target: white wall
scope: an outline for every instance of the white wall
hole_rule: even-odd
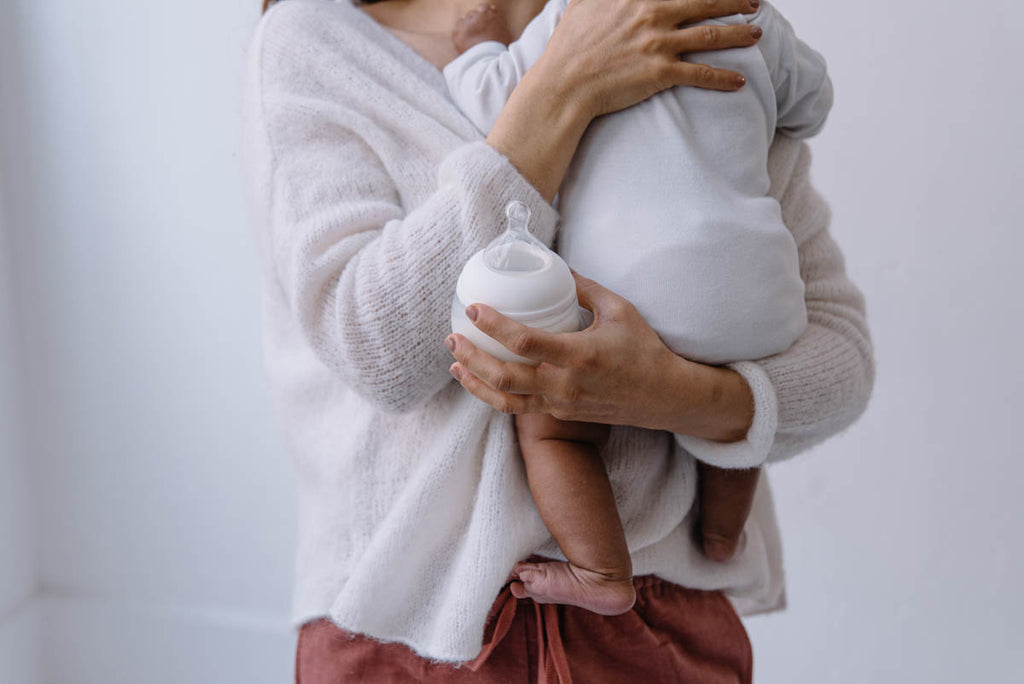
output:
[[[36,682],[38,678],[38,655],[35,650],[38,613],[36,601],[36,558],[34,521],[31,503],[31,483],[21,427],[20,403],[22,391],[19,375],[20,357],[14,325],[14,299],[10,274],[10,257],[5,242],[7,219],[0,194],[0,682]],[[0,101],[5,92],[0,86]]]
[[[1024,177],[1024,92],[1021,87],[1018,32],[1024,9],[1010,0],[966,6],[951,2],[866,0],[842,5],[800,0],[777,0],[801,35],[827,57],[836,88],[835,111],[815,147],[814,177],[834,209],[834,229],[854,278],[866,293],[878,364],[876,390],[867,414],[850,432],[772,473],[785,541],[790,607],[783,615],[750,620],[758,683],[977,682],[1014,681],[1020,678],[1024,561],[1019,525],[1023,515],[1024,453],[1017,426],[1024,409],[1024,311],[1020,262],[1024,241],[1019,185]]]
[[[291,578],[294,516],[291,473],[267,405],[260,364],[256,260],[242,203],[238,159],[238,65],[257,13],[257,0],[81,3],[70,0],[11,0],[0,27],[20,40],[15,62],[8,61],[11,43],[0,41],[5,71],[16,64],[18,97],[3,96],[4,169],[12,212],[25,219],[8,226],[24,347],[31,465],[38,519],[40,611],[31,615],[51,639],[40,677],[45,682],[280,682],[290,680],[294,642],[285,625]],[[879,360],[876,393],[867,415],[848,433],[773,471],[789,574],[789,611],[750,620],[759,683],[1003,681],[1019,671],[1022,556],[1020,543],[1022,448],[1011,431],[1023,407],[1019,284],[1013,267],[1023,248],[1016,195],[1021,176],[1021,94],[1014,43],[1024,12],[1019,4],[998,0],[971,18],[963,4],[864,0],[854,5],[778,0],[801,34],[828,57],[838,97],[830,123],[816,143],[815,179],[834,207],[836,235],[866,296]],[[14,595],[25,595],[27,550],[15,567]],[[7,491],[0,498],[0,534],[25,535],[10,530]],[[0,650],[0,682],[29,683],[6,675],[5,651]],[[0,468],[18,467],[8,450]]]
[[[256,257],[243,205],[238,150],[241,57],[259,12],[258,0],[82,3],[69,0],[15,1],[3,9],[21,39],[18,96],[4,101],[3,116],[19,116],[24,125],[3,162],[8,172],[26,178],[21,204],[29,223],[11,226],[31,393],[27,397],[41,545],[37,577],[43,593],[43,628],[51,635],[43,675],[46,682],[155,682],[153,659],[161,664],[162,682],[285,681],[291,676],[294,639],[285,624],[292,578],[295,513],[290,469],[270,414],[261,365]]]
[[[16,294],[11,269],[14,256],[10,251],[9,235],[11,226],[22,220],[7,200],[19,185],[0,169],[0,682],[15,684],[36,684],[40,674],[37,632],[39,613],[37,597],[36,531],[32,502],[32,485],[23,426],[22,398],[24,393],[24,379],[21,373],[23,356],[16,323]],[[16,37],[11,24],[0,21],[0,103],[11,102],[16,89]],[[0,156],[8,149],[7,126],[0,126]]]

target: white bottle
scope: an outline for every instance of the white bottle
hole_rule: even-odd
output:
[[[530,209],[524,202],[512,201],[506,207],[508,222],[505,232],[476,254],[467,262],[458,280],[452,307],[452,330],[467,338],[478,348],[501,360],[538,366],[537,362],[515,354],[477,328],[465,314],[465,307],[473,303],[485,303],[506,316],[526,325],[554,333],[578,331],[581,326],[581,310],[578,305],[574,278],[564,260],[528,232]]]

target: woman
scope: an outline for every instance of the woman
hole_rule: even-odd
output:
[[[828,209],[808,183],[806,147],[779,137],[770,158],[773,192],[798,245],[811,325],[792,348],[769,359],[722,368],[699,365],[671,354],[628,302],[580,277],[580,300],[596,313],[595,325],[579,334],[551,337],[528,332],[484,306],[471,307],[478,326],[520,353],[546,362],[535,371],[496,362],[456,335],[451,353],[445,347],[453,286],[464,261],[501,231],[504,204],[516,198],[531,206],[534,234],[551,245],[558,216],[551,203],[581,135],[593,117],[627,107],[673,84],[737,89],[742,76],[678,61],[678,53],[755,43],[745,26],[679,30],[678,25],[756,8],[749,0],[586,0],[568,8],[541,61],[523,78],[485,141],[448,99],[440,69],[454,55],[449,31],[475,0],[389,0],[357,9],[346,0],[287,0],[268,12],[253,41],[245,104],[246,168],[263,259],[266,367],[295,461],[300,505],[299,550],[292,622],[301,627],[296,675],[303,681],[514,681],[534,676],[581,681],[750,681],[750,645],[732,606],[747,614],[782,604],[780,547],[768,490],[761,488],[741,548],[727,565],[707,561],[693,540],[696,459],[724,467],[747,467],[791,456],[847,426],[864,410],[874,371],[861,296],[845,275],[841,255],[827,233]],[[614,618],[511,599],[503,586],[514,563],[532,554],[560,557],[529,500],[509,412],[546,412],[565,419],[615,424],[604,453],[638,576],[636,609]],[[535,0],[497,2],[516,35],[537,9]]]

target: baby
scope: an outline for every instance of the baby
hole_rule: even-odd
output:
[[[722,364],[765,357],[786,350],[806,328],[807,318],[795,242],[782,221],[779,204],[769,196],[768,150],[777,129],[793,137],[809,137],[821,130],[833,101],[824,59],[796,37],[789,23],[764,0],[756,13],[702,22],[710,24],[749,24],[763,31],[757,47],[688,54],[686,60],[734,70],[745,75],[748,84],[738,92],[725,93],[692,87],[673,87],[625,110],[594,119],[584,135],[555,200],[561,215],[559,252],[573,268],[631,301],[672,351],[696,362]],[[629,551],[600,451],[609,436],[609,426],[565,421],[538,414],[517,416],[516,423],[530,489],[541,516],[568,561],[517,565],[511,590],[518,597],[574,605],[607,615],[628,612],[635,600]],[[451,37],[460,55],[443,69],[452,99],[485,136],[521,77],[539,59],[569,0],[549,0],[515,42],[496,7],[482,4],[459,21]],[[715,530],[728,545],[739,540],[757,483],[758,470],[723,470],[700,463],[703,528]],[[745,492],[731,515],[712,507],[717,491]],[[728,560],[716,552],[705,538],[705,549],[714,560]]]

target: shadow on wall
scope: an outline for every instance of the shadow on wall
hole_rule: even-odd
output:
[[[19,310],[18,265],[13,246],[20,230],[24,228],[29,194],[25,170],[29,161],[25,146],[25,129],[27,118],[22,97],[18,21],[17,13],[7,13],[0,25],[0,136],[0,681],[33,684],[40,679],[40,661],[38,646],[37,540],[33,488],[24,429],[27,383],[22,335],[24,331]]]

